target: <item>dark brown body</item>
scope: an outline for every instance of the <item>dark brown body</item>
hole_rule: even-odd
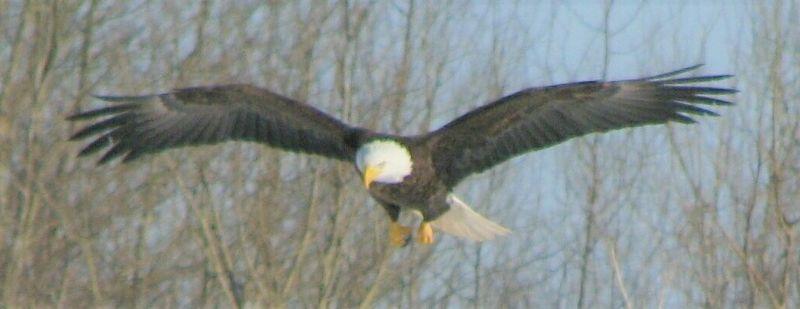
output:
[[[433,221],[449,209],[446,199],[451,189],[443,183],[436,173],[430,149],[426,144],[424,139],[415,137],[386,136],[370,137],[370,140],[383,139],[396,141],[408,149],[413,162],[411,174],[405,177],[402,182],[394,184],[373,183],[369,189],[369,194],[386,209],[393,221],[397,221],[401,209],[416,210],[422,213],[424,221]]]

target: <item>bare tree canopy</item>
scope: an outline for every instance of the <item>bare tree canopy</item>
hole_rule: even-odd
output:
[[[800,176],[800,75],[799,2],[692,2],[604,1],[575,3],[552,1],[213,1],[16,1],[0,1],[0,246],[0,305],[7,307],[501,307],[711,307],[760,307],[791,308],[800,306]],[[480,244],[446,236],[431,244],[392,248],[381,204],[371,199],[353,165],[358,150],[341,142],[360,130],[410,136],[441,148],[440,169],[448,171],[452,205],[470,204],[477,212],[511,229],[515,233]],[[215,89],[192,86],[244,84],[239,94],[264,98],[267,104],[235,99],[226,107],[180,97]],[[75,155],[98,139],[90,149],[133,162],[99,166]],[[706,64],[680,75],[634,80],[696,63]],[[253,134],[254,125],[280,126],[273,136]],[[113,103],[93,98],[94,94],[134,95]],[[397,224],[416,225],[421,219],[402,213]],[[588,134],[640,124],[665,122],[661,125]],[[132,117],[146,115],[148,125],[132,126]],[[69,141],[71,134],[93,139],[84,144]],[[281,151],[328,155],[336,160]],[[215,146],[173,148],[198,142]],[[470,174],[485,170],[483,175],[459,182]],[[535,85],[571,85],[522,90]],[[230,139],[266,143],[226,143]],[[67,121],[74,114],[84,122]]]

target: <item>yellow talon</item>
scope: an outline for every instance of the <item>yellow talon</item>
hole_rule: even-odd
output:
[[[389,236],[390,244],[397,247],[402,247],[407,244],[411,234],[411,228],[402,225],[396,222],[391,222],[389,229]]]
[[[418,243],[425,244],[432,244],[434,241],[434,235],[433,230],[429,223],[425,222],[424,222],[420,224],[418,232],[417,239]]]

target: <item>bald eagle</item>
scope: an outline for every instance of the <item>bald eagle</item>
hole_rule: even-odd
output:
[[[467,239],[482,241],[510,233],[508,229],[481,216],[453,194],[452,189],[469,175],[482,172],[512,157],[554,145],[577,136],[623,128],[668,122],[693,123],[692,115],[718,115],[699,105],[728,105],[733,103],[714,96],[735,93],[733,89],[703,86],[698,84],[730,78],[730,75],[678,77],[701,66],[697,65],[667,73],[644,78],[616,81],[590,81],[524,89],[477,108],[427,134],[404,136],[382,133],[347,124],[309,105],[262,88],[242,84],[184,88],[161,94],[137,96],[96,96],[114,104],[68,116],[69,120],[96,120],[72,135],[70,140],[79,140],[96,135],[100,135],[81,150],[80,157],[108,148],[97,163],[102,164],[120,156],[125,163],[143,155],[181,146],[209,144],[232,140],[257,142],[289,151],[313,154],[352,163],[369,193],[388,213],[390,221],[388,230],[390,245],[405,246],[411,237],[412,229],[397,222],[401,210],[417,211],[423,216],[415,237],[420,244],[431,244],[434,240],[433,228]]]

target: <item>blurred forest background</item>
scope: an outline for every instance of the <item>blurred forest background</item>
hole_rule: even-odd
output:
[[[10,307],[46,306],[203,307],[580,307],[762,307],[795,308],[800,306],[800,103],[800,1],[574,1],[422,1],[416,0],[198,1],[0,0],[0,303]],[[100,105],[90,94],[145,94],[179,87],[218,83],[252,83],[301,99],[354,124],[399,133],[416,133],[431,129],[491,99],[531,86],[589,79],[622,79],[664,72],[698,63],[708,64],[696,74],[736,74],[722,85],[739,88],[735,106],[715,109],[723,116],[699,118],[700,124],[650,127],[582,138],[517,159],[468,180],[455,190],[478,210],[515,231],[508,237],[478,245],[442,235],[434,246],[388,247],[385,212],[368,198],[350,165],[314,157],[283,153],[254,144],[234,143],[169,151],[128,164],[93,165],[97,158],[75,159],[83,143],[66,141],[76,127],[65,115]]]

